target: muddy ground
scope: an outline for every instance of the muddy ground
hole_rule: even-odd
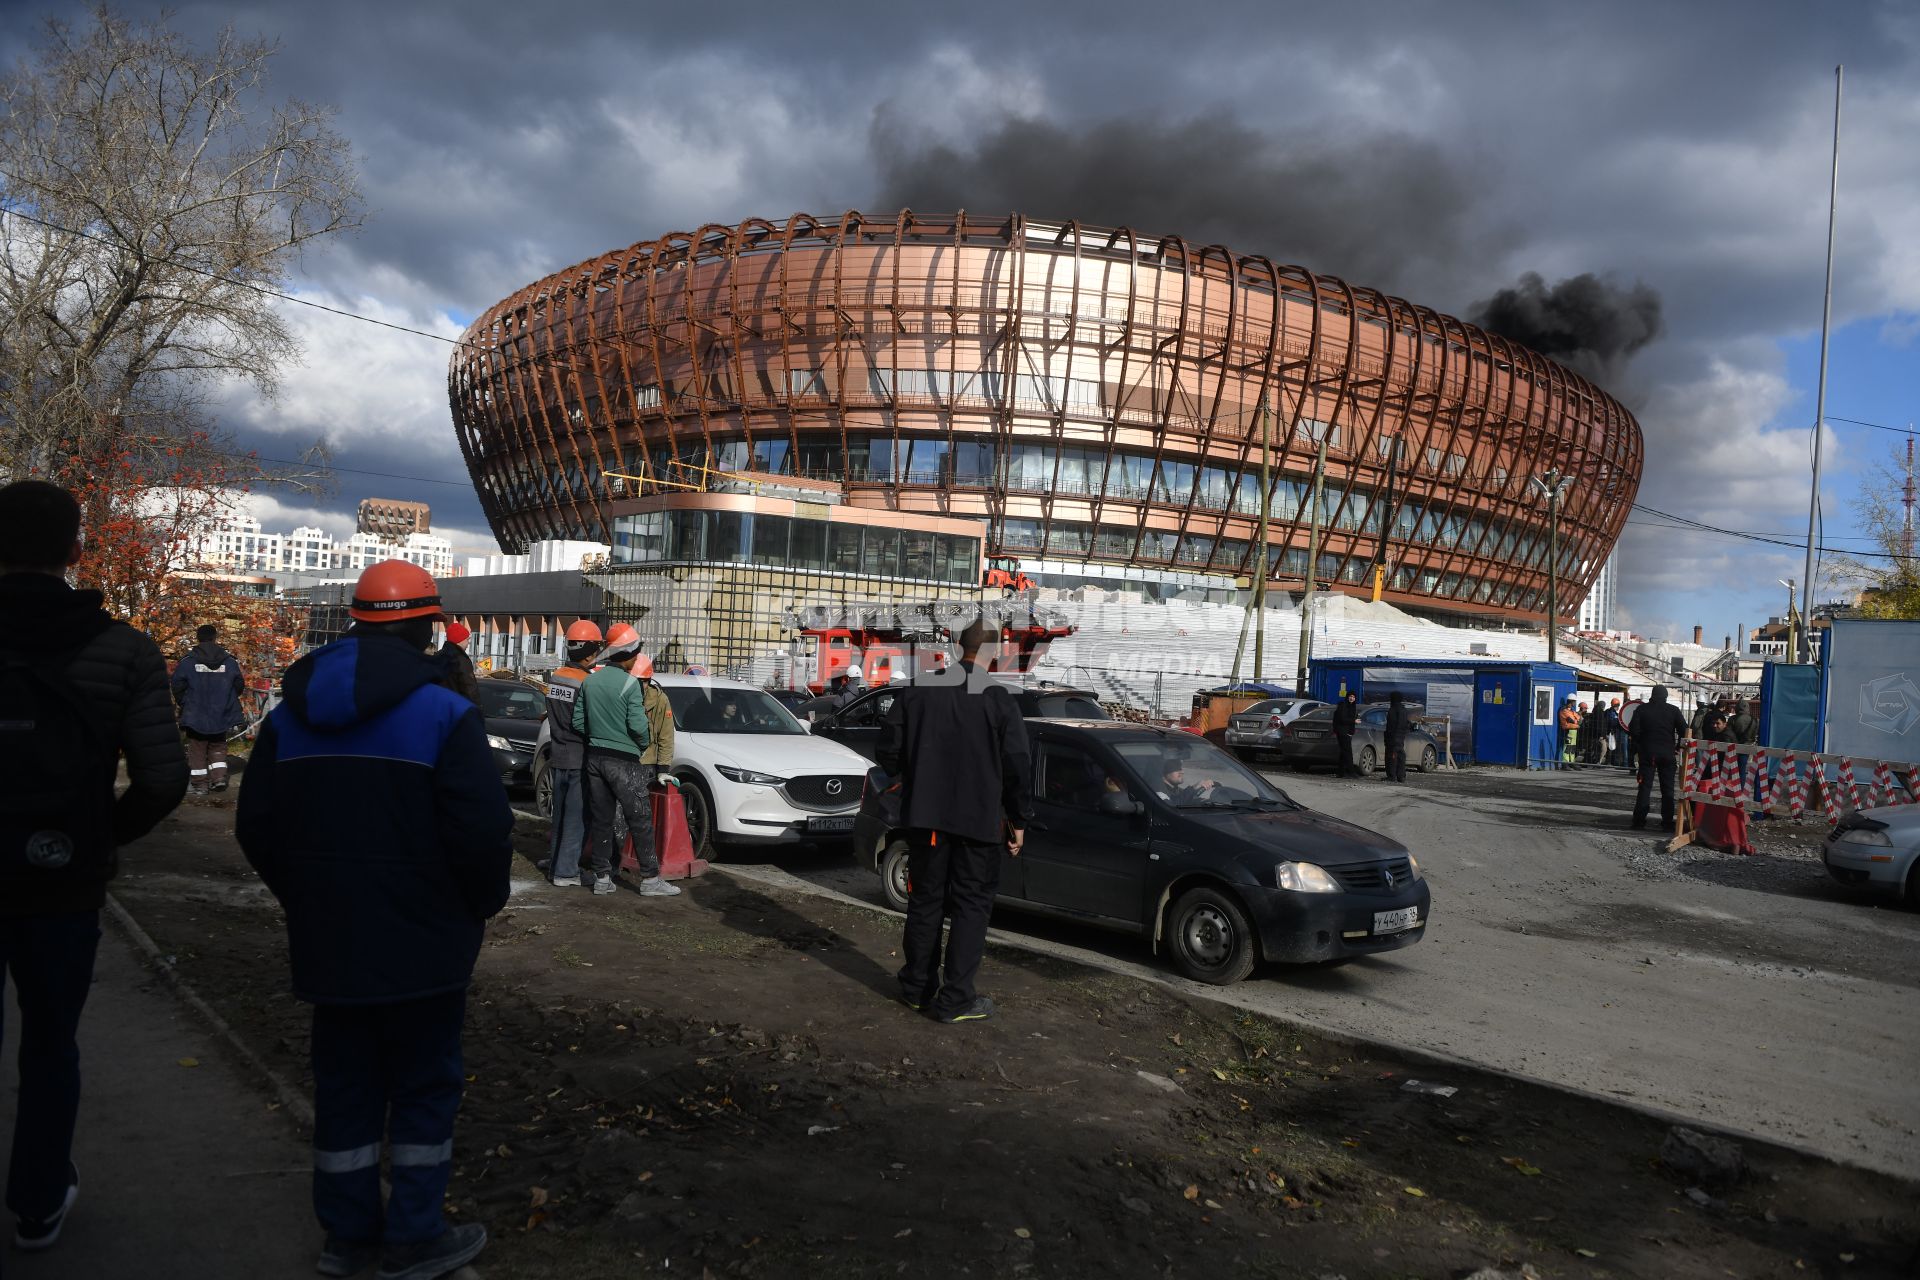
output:
[[[470,1004],[465,1097],[450,1208],[493,1229],[486,1275],[591,1279],[637,1273],[731,1276],[1461,1276],[1488,1265],[1557,1276],[1913,1276],[1920,1210],[1914,1185],[1747,1142],[1748,1176],[1729,1186],[1704,1185],[1661,1164],[1664,1122],[1539,1086],[1311,1036],[1282,1023],[1042,956],[995,948],[982,977],[1003,1011],[993,1022],[947,1029],[893,1000],[898,922],[878,913],[708,875],[671,901],[546,888],[529,866],[545,827],[525,825],[515,899],[490,928]],[[230,806],[190,805],[128,854],[115,892],[199,992],[287,1079],[304,1087],[307,1011],[288,996],[279,913],[232,845]],[[1451,1098],[1409,1089],[1414,1080],[1457,1089]]]

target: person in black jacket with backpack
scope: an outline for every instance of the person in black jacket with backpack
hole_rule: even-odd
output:
[[[100,592],[72,589],[63,578],[81,556],[79,504],[62,487],[29,479],[0,488],[0,678],[0,921],[0,978],[11,973],[21,1008],[18,1104],[5,1204],[17,1218],[15,1245],[32,1251],[53,1245],[78,1194],[78,1174],[70,1159],[80,1097],[77,1030],[92,978],[105,886],[116,868],[117,847],[142,837],[179,804],[187,785],[187,765],[173,717],[165,658],[150,638],[104,613]],[[116,769],[124,754],[130,785],[115,797]]]
[[[235,830],[244,854],[285,909],[294,995],[314,1005],[311,1051],[315,1085],[314,1204],[327,1237],[317,1265],[324,1276],[353,1276],[379,1256],[382,1280],[430,1280],[461,1268],[484,1248],[487,1233],[479,1223],[448,1227],[441,1210],[452,1167],[454,1121],[463,1086],[461,1036],[466,996],[487,920],[508,900],[513,819],[478,707],[440,684],[445,669],[427,650],[440,609],[437,585],[424,569],[393,559],[368,567],[355,586],[349,634],[296,662],[283,681],[284,700],[264,723],[242,783]],[[391,1195],[382,1206],[380,1180],[383,1139],[390,1139]]]

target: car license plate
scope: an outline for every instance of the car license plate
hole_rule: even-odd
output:
[[[1325,736],[1324,732],[1315,730],[1296,730],[1295,735],[1298,738],[1304,740],[1317,740]]]
[[[1419,924],[1419,910],[1416,906],[1393,911],[1375,913],[1373,917],[1373,934],[1380,935],[1399,933],[1415,927]]]
[[[855,819],[854,815],[840,816],[812,817],[808,819],[807,830],[812,833],[845,833],[854,830]]]

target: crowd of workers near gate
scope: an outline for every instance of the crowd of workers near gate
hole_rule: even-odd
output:
[[[1557,761],[1563,768],[1606,766],[1636,770],[1639,752],[1631,726],[1634,716],[1646,703],[1632,696],[1623,703],[1618,696],[1604,703],[1596,696],[1591,703],[1568,696],[1557,713],[1558,737]],[[1722,694],[1713,700],[1702,700],[1690,717],[1682,721],[1682,738],[1750,745],[1758,743],[1760,728],[1759,700]]]

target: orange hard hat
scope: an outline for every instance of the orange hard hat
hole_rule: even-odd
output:
[[[640,679],[651,679],[654,674],[654,666],[651,659],[643,654],[636,658],[630,674]]]
[[[569,625],[564,634],[567,642],[600,642],[604,639],[600,629],[592,620],[581,618]]]
[[[399,559],[389,559],[371,565],[362,572],[355,586],[349,612],[350,617],[360,621],[382,623],[419,618],[439,621],[443,615],[438,587],[432,575],[420,566]]]
[[[611,662],[618,660],[636,652],[640,648],[641,640],[634,628],[627,624],[619,623],[609,628],[605,637],[605,646],[601,654],[601,661]]]

